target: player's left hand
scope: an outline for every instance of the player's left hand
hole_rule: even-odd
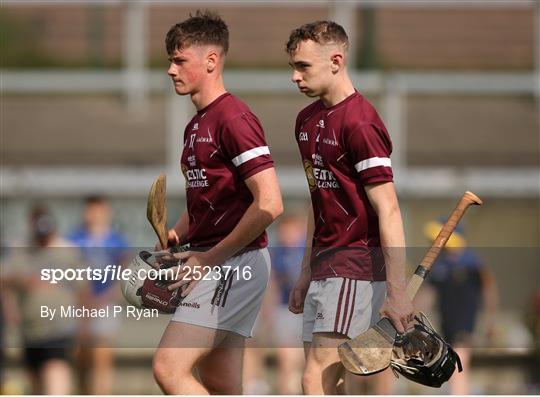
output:
[[[398,333],[403,333],[412,327],[414,316],[414,308],[409,298],[404,290],[398,292],[388,293],[385,301],[380,311],[381,317],[386,317],[390,319]]]
[[[182,262],[180,265],[180,270],[177,275],[175,282],[171,283],[168,287],[169,291],[181,287],[182,289],[181,297],[186,297],[198,283],[211,269],[209,258],[206,252],[185,251],[187,252],[174,253],[174,257]]]

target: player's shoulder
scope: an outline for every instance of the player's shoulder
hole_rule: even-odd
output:
[[[217,109],[220,113],[220,117],[222,122],[226,123],[234,120],[242,116],[247,114],[255,116],[254,115],[248,105],[243,101],[234,95],[229,93],[228,92],[223,99],[219,104],[219,108]]]
[[[375,126],[378,130],[386,130],[382,121],[373,105],[364,96],[357,92],[356,92],[352,98],[345,105],[345,116],[343,119],[346,128],[363,129],[370,130],[370,128],[363,128],[366,127],[371,127]]]
[[[219,113],[219,129],[222,139],[234,136],[236,140],[240,135],[264,134],[262,125],[259,119],[243,101],[231,94],[229,94],[222,102],[223,107],[216,109]],[[234,135],[230,133],[234,131]]]
[[[368,123],[373,121],[378,118],[378,116],[374,106],[362,95],[357,91],[352,97],[350,101],[345,104],[346,120],[347,121],[359,123],[365,122]]]

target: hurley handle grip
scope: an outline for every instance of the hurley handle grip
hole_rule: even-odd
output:
[[[429,250],[411,278],[407,287],[407,294],[411,300],[413,299],[426,276],[439,255],[442,249],[455,229],[468,207],[472,205],[483,205],[482,200],[472,192],[466,191],[451,214],[449,218],[442,228]]]

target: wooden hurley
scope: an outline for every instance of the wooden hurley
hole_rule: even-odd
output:
[[[158,237],[163,250],[168,247],[168,231],[166,223],[167,221],[166,196],[166,175],[162,172],[152,184],[148,197],[147,206],[147,217]]]
[[[339,346],[338,351],[341,361],[346,369],[350,372],[359,375],[370,375],[381,371],[388,367],[390,363],[394,341],[397,335],[397,331],[388,318],[382,318],[372,327],[363,333]],[[447,221],[443,226],[437,237],[412,276],[407,287],[407,294],[412,301],[417,292],[446,243],[469,206],[473,205],[482,205],[482,200],[471,192],[467,191],[463,195]]]

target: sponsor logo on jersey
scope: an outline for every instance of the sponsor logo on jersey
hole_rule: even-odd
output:
[[[208,128],[207,132],[208,136],[202,136],[197,138],[196,141],[198,143],[209,143],[213,142],[212,137]]]
[[[186,189],[192,188],[209,187],[209,182],[206,175],[206,169],[202,168],[194,168],[190,169],[186,166],[182,164],[182,172],[186,180]]]
[[[187,178],[186,174],[188,169],[186,165],[182,164],[181,163],[181,167],[182,175],[183,173],[185,180],[186,178],[186,183],[185,188],[187,191],[188,187]]]
[[[329,145],[334,146],[338,146],[337,138],[336,137],[335,132],[336,131],[332,130],[333,139],[327,138],[323,138],[323,143]]]
[[[206,171],[204,168],[198,169],[194,168],[196,169],[188,169],[186,173],[187,179],[190,180],[205,180],[207,179],[206,175]]]
[[[323,189],[339,189],[340,186],[335,177],[332,171],[322,168],[313,167],[313,173],[315,178],[317,182],[317,187]]]
[[[299,135],[299,141],[308,141],[309,139],[308,133],[306,132],[300,132]]]
[[[325,128],[325,124],[323,119],[322,119],[318,122],[317,126],[321,128]]]
[[[314,175],[312,163],[308,160],[304,160],[303,163],[309,188],[311,192],[315,191],[317,187],[317,182]]]
[[[193,126],[192,131],[198,130],[199,128],[198,122],[197,124],[196,122]]]
[[[336,146],[337,148],[338,144],[337,140],[334,135],[334,139],[327,138],[323,138],[323,143],[328,145],[335,146]]]
[[[313,154],[312,156],[313,164],[316,166],[324,166],[324,164],[322,156],[318,154]]]

